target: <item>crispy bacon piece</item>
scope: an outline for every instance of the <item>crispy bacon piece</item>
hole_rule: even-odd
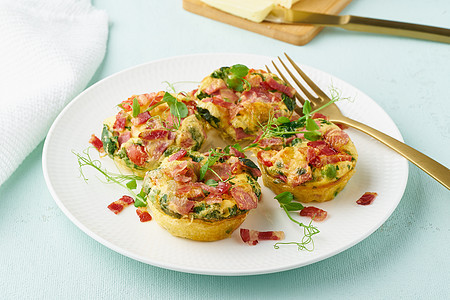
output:
[[[138,125],[146,123],[151,117],[150,113],[147,111],[144,112],[139,114],[134,118],[130,121],[135,125]]]
[[[217,190],[220,194],[224,194],[228,192],[231,187],[231,184],[227,182],[224,182],[220,181],[217,186]]]
[[[256,195],[252,192],[249,192],[245,191],[241,186],[237,186],[231,189],[231,194],[232,196],[235,200],[239,209],[243,210],[247,210],[256,208],[257,206],[258,199]]]
[[[222,99],[230,101],[234,103],[236,103],[236,102],[239,98],[233,91],[227,88],[228,89],[223,89],[219,90],[219,93],[222,98]]]
[[[247,102],[250,103],[257,102],[270,103],[274,102],[279,101],[277,97],[269,92],[268,92],[266,88],[260,87],[252,87],[249,91],[244,91],[241,95],[241,103]],[[262,83],[266,85],[267,86],[264,82]]]
[[[241,152],[236,149],[237,148],[231,147],[230,148],[230,153],[237,157],[244,158],[245,158],[245,155]]]
[[[120,199],[115,201],[108,205],[108,209],[109,209],[116,214],[118,214],[126,207],[134,203],[134,199],[132,197],[125,195],[120,198]]]
[[[272,138],[267,138],[263,139],[258,142],[259,146],[263,148],[277,146],[282,146],[283,144],[283,140],[282,138],[274,137],[270,137]]]
[[[150,214],[148,212],[146,207],[138,207],[136,210],[136,212],[140,219],[140,222],[147,222],[152,220],[152,218]]]
[[[254,139],[254,135],[250,135],[244,132],[243,128],[237,127],[239,128],[235,128],[236,140],[240,140],[242,139],[249,138],[253,137]]]
[[[258,161],[259,161],[264,165],[267,167],[269,167],[273,166],[273,162],[270,159],[270,152],[261,150],[257,154]]]
[[[211,83],[208,87],[206,87],[203,91],[209,95],[219,90],[227,88],[226,84],[223,80],[216,78],[212,78]]]
[[[235,105],[234,103],[226,101],[221,97],[213,96],[214,97],[202,99],[202,102],[210,102],[216,105],[223,107],[227,109],[232,109]]]
[[[362,205],[370,205],[378,195],[376,192],[365,192],[356,202],[357,204]]]
[[[241,228],[240,231],[240,235],[242,240],[249,245],[256,245],[261,240],[280,240],[284,239],[285,235],[283,231],[269,231],[263,232],[249,229],[245,229]]]
[[[334,128],[335,129],[328,130],[324,135],[325,141],[330,144],[333,148],[339,150],[345,145],[349,142],[350,139],[346,132],[345,132],[340,129]]]
[[[127,142],[131,137],[131,133],[130,131],[127,131],[123,132],[123,133],[119,135],[118,140],[119,146],[123,145],[122,144]]]
[[[133,144],[126,148],[126,152],[129,159],[135,164],[139,166],[143,166],[145,163],[148,157],[148,155],[145,151],[143,146],[141,145]]]
[[[191,211],[195,204],[195,202],[187,199],[186,197],[173,197],[173,198],[171,202],[175,207],[175,209],[178,213],[182,215],[186,215]]]
[[[168,159],[168,161],[173,161],[178,160],[183,157],[187,154],[187,151],[184,149],[182,149],[177,152],[171,155]]]
[[[319,140],[315,141],[309,142],[308,141],[307,146],[312,147],[318,150],[319,150],[318,156],[319,155],[332,155],[337,153],[337,151],[336,151],[330,147],[328,143],[322,140]]]
[[[120,112],[116,115],[116,119],[114,125],[113,124],[113,129],[117,131],[123,131],[125,128],[126,123],[127,119],[126,116],[128,115],[122,111],[118,111]]]
[[[229,164],[225,163],[221,163],[217,162],[209,168],[214,171],[213,173],[211,170],[207,170],[205,174],[204,179],[206,181],[210,179],[213,179],[217,181],[223,180],[227,180],[232,172],[232,168]],[[220,176],[220,178],[217,177]]]
[[[169,131],[164,129],[153,129],[155,130],[145,131],[141,132],[139,135],[140,138],[144,140],[149,140],[164,139],[168,137],[168,135]]]
[[[328,120],[328,117],[320,113],[316,113],[318,112],[314,113],[311,117],[312,119],[316,119],[320,118],[323,119]]]
[[[274,79],[271,77],[267,77],[269,78],[266,78],[265,82],[270,88],[275,89],[282,92],[288,96],[292,98],[293,97],[295,93],[295,89],[291,87],[285,85],[278,82]]]
[[[322,221],[327,217],[327,213],[326,211],[313,206],[307,206],[309,207],[305,207],[299,212],[300,216],[305,216],[310,217],[315,221]]]
[[[93,134],[92,134],[90,139],[89,142],[91,144],[101,153],[105,152],[104,151],[103,144],[101,140],[96,136]]]
[[[205,199],[204,197],[204,201],[209,204],[217,203],[221,203],[222,201],[223,200],[221,195],[219,194],[209,194]]]

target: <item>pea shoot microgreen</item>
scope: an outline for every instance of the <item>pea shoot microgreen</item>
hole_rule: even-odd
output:
[[[83,167],[89,166],[95,169],[102,174],[105,178],[105,183],[114,183],[119,185],[128,190],[129,193],[132,194],[135,199],[135,206],[146,206],[145,194],[144,191],[140,191],[137,195],[133,190],[138,188],[137,181],[144,180],[141,176],[110,172],[103,168],[100,161],[92,158],[88,150],[93,147],[87,147],[81,154],[76,152],[73,149],[72,152],[77,158],[79,167],[80,175],[87,183],[88,179],[83,172]]]
[[[291,211],[298,211],[304,208],[304,207],[301,203],[294,201],[294,197],[292,193],[287,191],[277,195],[275,198],[283,209],[290,220],[296,224],[303,228],[303,236],[300,242],[279,242],[274,245],[274,249],[279,249],[279,245],[297,245],[299,251],[302,250],[310,251],[310,252],[314,250],[314,245],[313,236],[320,232],[317,227],[313,226],[312,223],[313,219],[308,225],[306,225],[292,218],[290,214]]]
[[[133,100],[132,109],[132,113],[133,117],[137,117],[140,113],[140,105],[137,99],[138,98],[134,98]]]

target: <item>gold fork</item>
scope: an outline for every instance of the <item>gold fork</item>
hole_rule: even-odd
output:
[[[329,117],[329,120],[334,123],[346,125],[361,131],[376,139],[400,154],[428,174],[433,178],[450,190],[450,170],[436,161],[411,147],[377,130],[359,122],[344,116],[341,112],[337,105],[333,103],[329,104],[331,100],[297,65],[285,52],[286,57],[297,72],[316,95],[311,94],[308,90],[292,73],[279,56],[278,58],[285,69],[310,102],[312,110],[314,110],[328,104],[326,107],[322,108],[320,112]],[[275,68],[283,80],[292,86],[274,62],[272,61]],[[305,99],[296,91],[295,97],[303,106]],[[295,111],[302,116],[302,109],[297,106]],[[269,72],[269,68],[266,66]]]

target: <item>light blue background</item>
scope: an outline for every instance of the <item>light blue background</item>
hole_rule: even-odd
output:
[[[76,227],[58,208],[47,189],[42,173],[42,142],[0,189],[0,298],[118,299],[122,298],[221,299],[286,298],[321,299],[439,299],[450,298],[450,192],[411,164],[405,193],[398,207],[384,225],[361,243],[329,259],[298,269],[274,274],[239,277],[218,277],[186,274],[158,268],[138,262],[114,252],[92,239]],[[287,44],[183,11],[181,1],[125,0],[95,0],[92,4],[108,13],[110,20],[110,33],[107,53],[91,84],[125,68],[153,60],[187,54],[211,52],[235,52],[277,56],[286,51],[298,62],[315,67],[347,81],[374,99],[393,119],[408,144],[450,167],[450,126],[450,45],[410,39],[351,32],[337,29],[325,29],[311,43],[301,47]],[[380,1],[354,0],[342,13],[413,22],[450,28],[450,4],[448,0],[422,1],[414,0]]]

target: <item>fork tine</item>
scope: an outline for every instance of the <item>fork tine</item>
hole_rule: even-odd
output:
[[[288,85],[292,87],[292,85],[283,74],[277,67],[274,63],[274,66],[280,76]],[[294,96],[295,97],[297,101],[298,101],[303,105],[305,102],[305,100],[296,90]],[[268,67],[266,64],[266,68],[269,73],[273,73]],[[273,61],[272,62],[273,64]]]
[[[302,91],[305,95],[310,101],[316,97],[311,94],[291,72],[280,58],[279,56],[278,58],[280,62],[291,77],[297,85]],[[278,72],[281,73],[279,69],[276,66],[274,62],[272,60],[272,62],[276,69],[277,68]]]
[[[294,98],[303,105],[305,102],[305,100],[299,95],[297,91],[295,91]],[[302,116],[303,114],[303,110],[301,107],[296,104],[294,110],[298,115]],[[278,72],[284,81],[291,86],[292,86],[287,80],[281,72],[279,72],[279,71],[275,64],[275,67],[278,71]],[[266,68],[269,73],[273,73],[266,64],[265,66]]]
[[[285,52],[284,54],[289,61],[297,72],[298,72],[303,79],[318,96],[322,98],[328,99],[328,96],[311,80],[298,66]]]

